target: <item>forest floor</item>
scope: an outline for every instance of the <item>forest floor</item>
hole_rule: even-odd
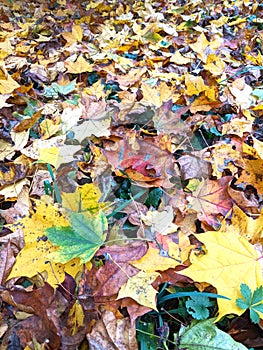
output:
[[[263,4],[252,0],[129,1],[26,1],[0,0],[0,301],[0,349],[154,350],[159,349],[193,350],[210,349],[235,350],[263,348],[263,278],[262,274],[263,240],[263,63]]]

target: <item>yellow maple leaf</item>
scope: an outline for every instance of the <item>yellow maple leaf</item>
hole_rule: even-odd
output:
[[[251,137],[253,142],[253,146],[254,147],[250,146],[244,142],[242,144],[242,148],[243,152],[253,157],[254,158],[258,158],[263,159],[263,142],[259,140],[252,136]]]
[[[68,193],[62,192],[61,194],[62,200],[62,204],[63,208],[69,209],[76,212],[86,210],[92,214],[96,214],[103,207],[105,207],[105,203],[99,203],[99,199],[100,199],[102,195],[100,189],[93,183],[89,183],[91,184],[86,184],[77,188],[77,190],[73,193]]]
[[[225,69],[225,64],[221,57],[214,54],[209,54],[211,55],[208,55],[206,63],[203,67],[214,75],[221,75],[224,73]]]
[[[262,267],[258,259],[258,254],[252,245],[243,237],[233,230],[227,230],[226,232],[218,231],[211,231],[199,234],[197,239],[205,244],[207,254],[196,256],[193,251],[190,256],[191,266],[179,273],[191,278],[197,282],[206,282],[211,284],[217,289],[217,293],[232,299],[229,300],[218,298],[218,315],[216,321],[220,320],[224,316],[232,313],[240,315],[244,312],[236,304],[236,299],[241,297],[240,292],[240,285],[243,283],[247,284],[251,290],[254,290],[262,285],[263,281],[262,274]]]
[[[153,105],[157,107],[160,107],[162,104],[162,102],[160,98],[160,94],[157,90],[153,88],[148,84],[143,82],[141,85],[141,90],[143,94],[143,101],[147,102],[148,104]]]
[[[204,63],[206,63],[207,53],[207,48],[210,44],[206,37],[204,33],[202,32],[195,43],[189,44],[193,51],[197,53],[197,57],[201,59]]]
[[[147,252],[141,259],[134,261],[130,263],[137,268],[144,271],[148,273],[150,273],[158,271],[164,271],[170,268],[173,268],[180,264],[179,263],[177,259],[179,254],[178,245],[171,241],[167,243],[169,248],[168,252],[169,256],[164,256],[160,255],[160,250],[156,249],[151,246],[150,245]],[[175,258],[172,257],[175,256]]]
[[[178,49],[171,57],[170,60],[170,62],[175,63],[179,65],[184,65],[189,63],[193,61],[194,57],[192,54],[192,56],[188,55],[182,55]]]
[[[223,135],[228,134],[232,134],[240,136],[242,138],[244,133],[252,133],[252,122],[244,119],[234,118],[236,119],[232,119],[231,122],[226,123],[223,125],[222,132]]]
[[[83,37],[83,30],[81,26],[79,25],[73,25],[72,28],[72,32],[66,32],[62,33],[63,38],[67,41],[67,44],[68,46],[73,44],[76,42],[81,42]]]
[[[93,65],[88,63],[83,56],[79,55],[76,61],[74,62],[67,61],[64,63],[68,73],[76,74],[80,74],[86,72],[92,72],[93,68]]]
[[[66,216],[61,213],[62,212],[52,205],[41,202],[38,202],[36,211],[30,215],[8,226],[8,228],[14,231],[19,229],[23,229],[25,245],[16,258],[16,262],[8,278],[11,278],[23,276],[32,277],[40,273],[40,274],[47,273],[47,282],[55,288],[57,284],[62,283],[65,277],[66,272],[74,277],[83,270],[83,265],[81,264],[79,259],[75,259],[63,265],[63,264],[51,262],[48,256],[51,252],[55,252],[58,248],[54,247],[50,242],[45,235],[46,229],[55,226],[69,226],[70,224]]]
[[[222,178],[222,173],[225,169],[229,169],[230,170],[232,174],[236,174],[238,171],[238,167],[243,168],[244,164],[243,158],[241,152],[236,149],[233,149],[233,145],[231,144],[223,143],[225,144],[218,144],[213,147],[211,154],[211,156],[207,158],[211,162],[213,171],[213,175],[218,178]]]
[[[246,215],[243,210],[241,210],[238,206],[234,206],[232,210],[231,225],[227,226],[227,218],[222,223],[221,231],[237,232],[244,237],[253,244],[258,243],[263,235],[263,210],[260,214],[256,219],[254,219]]]
[[[205,91],[210,88],[209,87],[205,85],[202,77],[200,76],[195,76],[190,74],[186,74],[185,77],[186,90],[186,94],[190,96],[199,94],[203,91]]]
[[[148,307],[152,309],[157,310],[156,303],[156,296],[157,292],[151,285],[154,281],[160,274],[156,272],[145,273],[147,272],[140,271],[138,274],[128,279],[128,281],[123,285],[119,291],[117,300],[129,297],[133,299],[141,305]]]
[[[6,79],[0,79],[0,94],[7,94],[11,93],[16,89],[20,87],[20,85],[9,75],[7,75]]]
[[[242,188],[248,184],[253,185],[257,190],[260,195],[262,195],[263,193],[263,170],[262,172],[263,166],[263,161],[262,159],[250,160],[244,159],[244,170],[243,168],[241,174],[236,183],[236,185],[240,184]]]

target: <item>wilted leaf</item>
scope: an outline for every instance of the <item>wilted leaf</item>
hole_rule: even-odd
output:
[[[13,184],[17,182],[25,177],[29,169],[28,164],[24,164],[20,162],[15,162],[17,163],[11,162],[4,162],[0,164],[0,188],[3,188],[4,186]]]
[[[83,309],[81,305],[77,299],[73,305],[70,310],[68,315],[67,324],[67,325],[71,331],[71,334],[74,335],[78,332],[79,328],[83,326],[84,318],[84,314]]]
[[[87,338],[89,343],[90,348],[99,349],[105,349],[128,350],[137,350],[138,348],[136,339],[135,328],[136,327],[132,326],[129,317],[116,317],[113,312],[106,310],[101,313],[102,315],[101,320],[98,321],[90,334],[87,334]]]

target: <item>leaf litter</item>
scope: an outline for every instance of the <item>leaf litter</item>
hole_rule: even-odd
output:
[[[262,198],[263,194],[262,157],[263,130],[261,121],[263,108],[262,79],[262,5],[249,0],[208,2],[205,6],[201,1],[177,2],[150,1],[142,2],[97,2],[53,1],[46,3],[1,0],[0,5],[0,165],[1,289],[0,337],[3,350],[11,346],[25,349],[94,348],[142,349],[205,348],[239,349],[263,346],[262,327]],[[164,299],[176,291],[193,293],[190,299]],[[213,303],[205,293],[219,295]],[[194,295],[198,291],[205,294],[199,298]],[[174,325],[174,314],[181,325]]]

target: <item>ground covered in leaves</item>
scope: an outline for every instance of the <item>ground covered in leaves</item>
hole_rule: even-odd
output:
[[[262,268],[263,216],[262,211],[263,189],[263,51],[263,7],[260,2],[251,0],[127,1],[25,1],[1,0],[0,5],[0,236],[0,336],[2,349],[133,349],[151,350],[158,349],[263,349],[263,285]]]

